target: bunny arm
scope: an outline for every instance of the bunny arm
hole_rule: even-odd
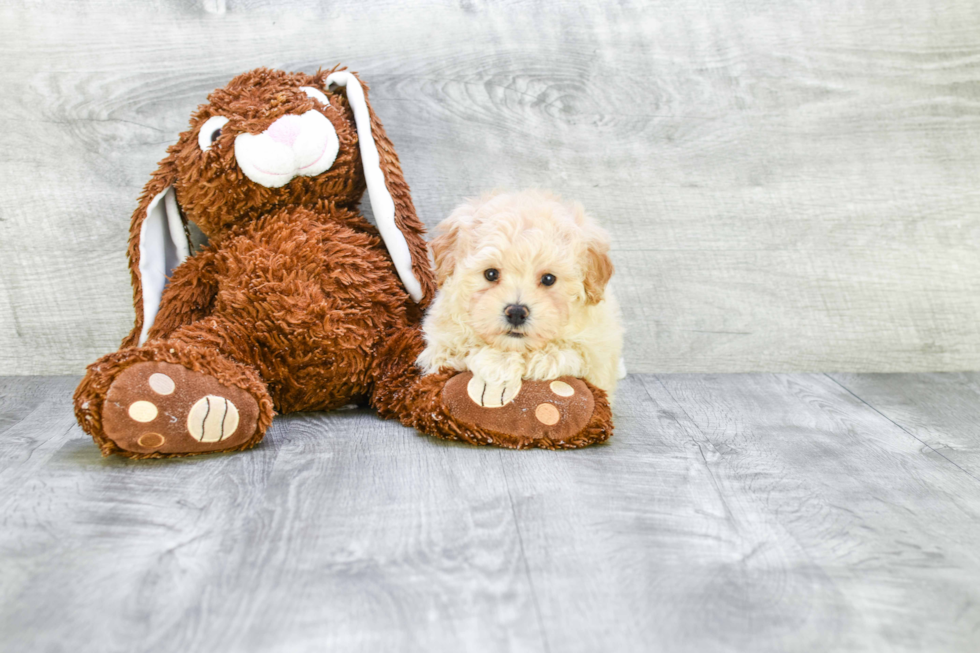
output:
[[[175,269],[169,282],[162,295],[160,309],[148,335],[148,339],[164,338],[180,327],[190,324],[210,314],[218,291],[218,284],[214,268],[215,256],[213,251],[205,250],[189,258]]]

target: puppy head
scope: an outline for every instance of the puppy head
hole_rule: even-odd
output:
[[[534,349],[561,337],[584,307],[602,302],[606,285],[613,273],[608,235],[586,215],[581,205],[565,203],[553,195],[538,191],[494,195],[468,202],[457,208],[439,227],[440,234],[431,244],[437,279],[442,295],[440,310],[452,312],[450,318],[458,326],[471,331],[488,344],[498,349],[517,350]]]

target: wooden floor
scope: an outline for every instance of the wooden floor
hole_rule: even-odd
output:
[[[104,458],[74,423],[69,403],[77,378],[0,377],[0,651],[549,651],[980,651],[980,373],[924,375],[633,375],[623,382],[616,411],[617,435],[606,445],[576,452],[514,452],[455,445],[423,437],[363,410],[279,418],[261,446],[248,453],[140,463]]]

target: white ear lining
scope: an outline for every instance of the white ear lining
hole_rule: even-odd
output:
[[[142,345],[146,340],[158,312],[163,291],[173,270],[189,256],[189,247],[173,188],[169,187],[151,200],[147,210],[147,214],[141,226],[139,245],[139,273],[142,292],[143,322],[138,344]]]
[[[421,285],[412,270],[412,260],[407,241],[395,222],[395,209],[394,202],[387,188],[371,126],[370,113],[367,106],[363,90],[356,77],[346,70],[330,74],[325,81],[326,86],[333,84],[346,87],[348,101],[353,111],[359,140],[361,157],[370,201],[376,224],[399,276],[408,293],[416,303],[421,301],[423,295]]]

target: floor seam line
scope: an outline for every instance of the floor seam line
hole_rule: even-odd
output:
[[[859,401],[892,424],[927,448],[974,480],[980,483],[980,479],[975,476],[969,471],[965,469],[928,443],[924,441],[908,430],[903,426],[855,393],[849,388],[827,373],[823,373],[824,376],[843,389]]]
[[[726,494],[723,490],[710,464],[707,460],[702,447],[702,442],[692,439],[697,448],[705,470],[725,510],[727,521],[735,527],[737,533],[739,530],[734,515],[728,503]],[[659,375],[653,375],[670,398],[680,410],[689,422],[698,432],[702,437],[704,442],[709,445],[714,446],[705,432],[690,415],[684,406],[670,391]],[[652,400],[656,403],[656,401],[644,384],[644,389]]]
[[[542,617],[536,589],[531,575],[522,535],[514,501],[502,456],[502,452],[498,450],[498,459],[500,462],[515,529],[517,536],[526,578],[528,582],[543,644],[546,653],[550,653],[550,647],[547,636]]]
[[[675,403],[693,427],[701,434],[705,441],[711,443],[707,435],[697,422],[691,417],[682,403],[671,393],[669,389],[660,377],[660,375],[654,374],[653,376],[658,382],[667,394]],[[644,384],[644,389],[652,400],[656,403],[655,399]]]

